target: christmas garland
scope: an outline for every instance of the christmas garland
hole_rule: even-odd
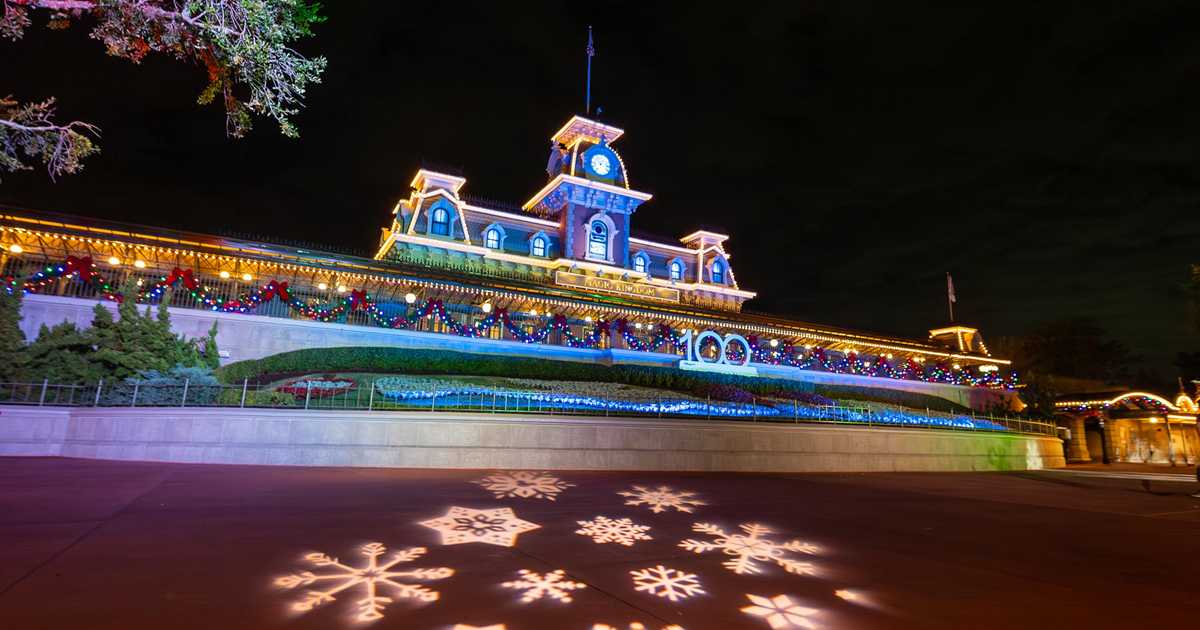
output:
[[[659,324],[646,340],[634,333],[626,319],[595,321],[586,335],[576,336],[565,316],[557,313],[544,324],[527,329],[514,319],[506,309],[497,309],[472,325],[464,325],[453,318],[440,299],[428,299],[409,314],[389,316],[366,291],[356,289],[326,306],[308,303],[292,295],[287,281],[272,280],[255,290],[228,301],[215,298],[199,284],[192,270],[177,267],[147,288],[138,290],[137,302],[160,301],[167,289],[180,285],[209,310],[228,313],[252,313],[260,306],[277,299],[305,317],[315,321],[330,322],[348,313],[363,311],[380,327],[408,330],[424,317],[435,318],[454,335],[471,338],[486,337],[499,322],[503,331],[516,340],[529,344],[542,343],[557,330],[568,347],[595,349],[615,332],[631,350],[654,353],[667,345],[676,350],[683,349],[682,336],[666,324]],[[890,363],[883,355],[870,362],[864,361],[854,352],[835,359],[823,348],[817,347],[798,352],[793,344],[784,342],[774,347],[760,345],[757,336],[748,336],[752,360],[763,364],[822,370],[826,372],[977,387],[1013,389],[1018,384],[1015,372],[1004,378],[997,371],[975,374],[940,363],[928,368],[910,358],[903,362]],[[62,264],[46,266],[20,285],[25,293],[36,293],[63,277],[73,277],[95,288],[103,298],[120,302],[123,296],[98,273],[91,258],[70,256]],[[730,358],[740,362],[743,358],[739,344],[729,344]],[[18,281],[7,275],[2,283],[10,294],[16,290]]]

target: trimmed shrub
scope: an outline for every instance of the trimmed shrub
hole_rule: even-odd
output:
[[[240,383],[244,378],[258,384],[315,373],[361,372],[387,374],[411,374],[513,377],[548,380],[566,380],[621,383],[689,393],[704,398],[717,385],[727,386],[758,397],[792,398],[804,394],[833,398],[877,402],[909,407],[958,412],[967,408],[938,397],[902,391],[852,386],[818,384],[789,380],[686,371],[671,368],[621,365],[616,366],[535,358],[485,355],[439,350],[420,350],[380,347],[337,347],[297,350],[254,360],[239,361],[220,368],[218,378],[227,383]]]

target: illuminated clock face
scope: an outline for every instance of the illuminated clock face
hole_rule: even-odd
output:
[[[596,153],[590,159],[590,166],[593,172],[601,176],[607,176],[611,170],[612,165],[608,157],[602,153]]]

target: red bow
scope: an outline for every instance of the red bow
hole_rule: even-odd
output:
[[[264,288],[262,295],[262,302],[269,302],[277,295],[282,302],[286,303],[290,303],[290,295],[288,281],[278,282],[272,279]]]
[[[90,281],[93,277],[97,275],[93,268],[93,262],[91,256],[80,258],[72,256],[68,256],[66,260],[65,269],[66,276],[78,271],[80,278],[85,281]]]
[[[164,282],[166,286],[172,285],[181,280],[187,290],[197,290],[198,284],[194,278],[193,273],[191,269],[183,270],[175,266]]]
[[[364,290],[352,290],[349,300],[349,304],[352,311],[367,307],[367,296]]]

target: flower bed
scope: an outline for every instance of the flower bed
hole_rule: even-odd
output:
[[[333,377],[306,377],[285,383],[277,387],[276,391],[292,395],[298,398],[324,398],[346,393],[352,389],[356,384],[352,379]]]

